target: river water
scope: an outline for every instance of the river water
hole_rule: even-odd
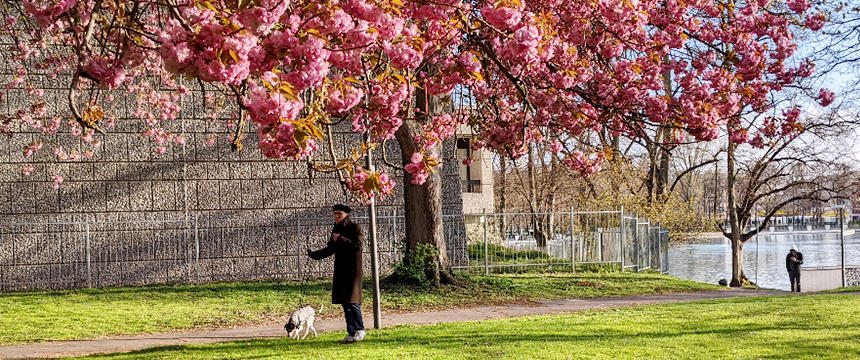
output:
[[[826,232],[810,233],[796,232],[794,233],[764,233],[758,237],[758,245],[755,238],[749,240],[744,247],[744,269],[748,278],[762,287],[776,289],[789,290],[790,286],[785,265],[785,258],[792,245],[796,245],[804,257],[804,266],[838,266],[841,262],[839,232]],[[727,239],[716,239],[709,243],[704,243],[672,246],[669,250],[669,274],[677,277],[715,284],[721,279],[731,279],[731,247]],[[860,233],[845,237],[845,265],[860,265]]]

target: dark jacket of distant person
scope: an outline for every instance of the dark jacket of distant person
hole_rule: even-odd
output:
[[[793,252],[789,252],[786,257],[786,265],[787,271],[791,272],[800,271],[800,266],[803,262],[803,254],[798,251]],[[792,259],[798,260],[794,262]]]

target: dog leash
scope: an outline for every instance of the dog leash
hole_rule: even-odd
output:
[[[302,278],[300,285],[300,291],[299,304],[300,308],[305,306],[304,299],[306,288],[307,279],[307,275],[305,274]]]
[[[299,270],[299,275],[301,278],[300,287],[299,308],[304,307],[304,302],[305,288],[307,276],[303,273],[301,265],[298,270]],[[302,255],[302,246],[301,237],[297,238],[298,246],[298,252],[297,256],[300,258]]]

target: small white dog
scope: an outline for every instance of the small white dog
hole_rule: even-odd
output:
[[[315,316],[317,312],[310,306],[305,306],[295,311],[290,317],[289,321],[286,323],[284,328],[290,338],[298,339],[300,331],[304,329],[305,333],[302,339],[306,338],[309,331],[313,331],[314,336],[317,337],[317,332],[314,327]],[[321,306],[318,312],[322,313],[323,306]]]

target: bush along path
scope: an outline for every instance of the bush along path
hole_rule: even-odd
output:
[[[495,305],[456,309],[421,312],[409,312],[389,314],[383,317],[383,326],[434,324],[441,323],[497,319],[535,315],[540,315],[643,305],[696,301],[700,300],[784,294],[784,292],[734,289],[719,291],[641,295],[604,298],[542,300],[526,304]],[[282,323],[272,325],[264,326],[241,327],[192,333],[174,333],[128,337],[121,337],[84,341],[53,342],[12,346],[0,348],[0,358],[51,358],[132,351],[159,346],[201,344],[251,339],[280,338],[285,336]],[[343,330],[342,319],[317,320],[316,329],[322,333]],[[366,316],[364,325],[372,327],[372,319]]]

